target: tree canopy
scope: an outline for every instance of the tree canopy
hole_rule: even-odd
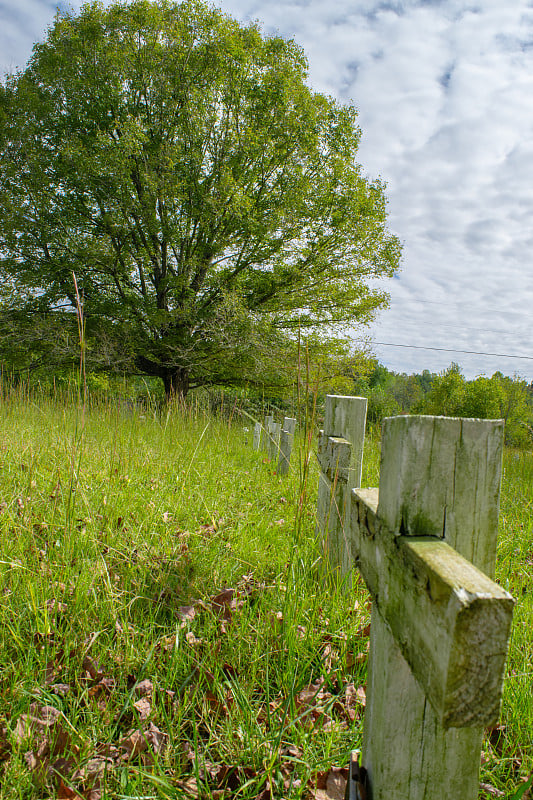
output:
[[[386,229],[386,203],[383,183],[365,177],[356,157],[361,134],[354,108],[312,91],[307,84],[307,63],[301,48],[293,41],[263,35],[256,24],[246,26],[197,0],[176,4],[167,0],[135,0],[105,7],[96,2],[85,5],[79,14],[59,12],[45,42],[35,45],[28,66],[0,83],[0,273],[3,280],[2,329],[14,331],[22,319],[27,338],[35,320],[72,327],[72,311],[76,306],[73,272],[81,289],[89,355],[101,369],[119,367],[162,378],[168,393],[204,384],[253,380],[264,367],[263,353],[298,330],[330,333],[369,321],[388,295],[370,279],[392,276],[400,263],[400,242]]]

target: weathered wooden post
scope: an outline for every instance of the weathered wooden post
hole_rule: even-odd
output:
[[[278,423],[271,421],[267,429],[267,452],[268,460],[272,461],[276,459],[279,451],[279,445],[281,430],[281,423]]]
[[[268,457],[269,449],[269,428],[273,420],[273,415],[266,415],[264,418],[262,437],[262,445]]]
[[[364,437],[366,420],[367,398],[327,395],[325,403],[324,430],[320,432],[318,447],[318,457],[323,469],[319,481],[317,518],[324,544],[326,557],[333,568],[339,568],[343,574],[349,572],[353,565],[345,534],[345,520],[349,514],[350,496],[351,489],[361,484]]]
[[[260,422],[256,422],[254,426],[253,443],[253,448],[256,452],[260,449],[262,436],[262,426]]]
[[[363,763],[368,772],[370,800],[438,800],[450,797],[471,800],[478,797],[482,726],[494,724],[498,716],[514,599],[489,579],[494,573],[504,423],[500,421],[465,420],[428,417],[398,417],[385,420],[383,428],[380,489],[352,490],[349,517],[345,519],[345,533],[350,562],[359,567],[373,598],[367,701],[364,724]]]
[[[279,442],[279,455],[277,469],[278,474],[283,475],[288,474],[290,467],[290,461],[296,425],[296,419],[294,418],[285,417],[282,426]]]
[[[295,418],[285,417],[282,424],[282,430],[287,431],[290,435],[294,435],[296,427],[297,420]]]

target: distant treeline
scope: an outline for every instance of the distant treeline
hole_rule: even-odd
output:
[[[425,370],[419,374],[397,374],[378,363],[367,375],[354,378],[354,393],[368,398],[368,419],[371,424],[380,422],[384,417],[403,413],[469,417],[491,419],[500,418],[506,421],[506,444],[518,447],[530,447],[533,443],[533,384],[517,377],[510,378],[497,371],[490,377],[481,376],[469,381],[465,378],[459,365],[453,363],[443,373],[435,374]]]

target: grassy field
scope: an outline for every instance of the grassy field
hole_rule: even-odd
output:
[[[323,576],[314,535],[318,472],[312,458],[307,484],[302,480],[304,456],[296,451],[291,476],[281,479],[253,448],[241,419],[213,419],[198,413],[145,414],[106,407],[87,411],[15,396],[0,407],[0,798],[175,798],[333,798],[351,749],[360,746],[365,697],[369,604],[361,582],[348,595]],[[532,768],[532,695],[533,461],[531,454],[506,453],[501,515],[498,580],[518,598],[501,724],[485,736],[481,781],[489,787],[479,797],[513,797]],[[379,442],[367,441],[363,485],[378,485]]]

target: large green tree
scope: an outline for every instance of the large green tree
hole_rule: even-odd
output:
[[[369,288],[369,279],[392,275],[399,263],[400,243],[386,230],[386,204],[382,182],[367,179],[356,161],[360,134],[354,109],[308,89],[306,57],[292,40],[263,36],[256,25],[245,26],[196,0],[182,2],[136,0],[104,7],[98,3],[86,4],[78,15],[59,13],[44,43],[36,44],[26,70],[10,76],[0,86],[0,269],[3,287],[2,310],[12,319],[53,316],[71,314],[76,302],[73,279],[75,272],[83,298],[89,357],[104,341],[111,356],[107,367],[119,364],[162,379],[167,392],[186,394],[190,387],[213,382],[247,380],[262,369],[261,351],[299,330],[328,331],[367,322],[387,298],[382,289]]]

